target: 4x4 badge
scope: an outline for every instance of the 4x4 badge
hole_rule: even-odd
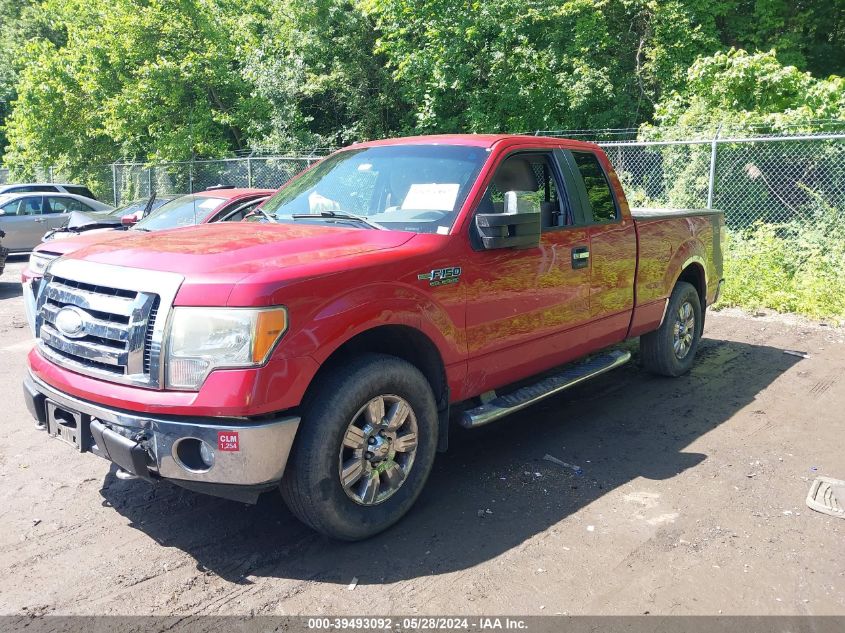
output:
[[[418,274],[418,280],[428,280],[431,286],[439,286],[449,284],[454,284],[459,282],[461,273],[462,271],[460,267],[448,267],[446,268],[434,269],[427,273]]]

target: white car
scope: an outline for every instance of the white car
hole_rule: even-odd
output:
[[[55,193],[68,193],[96,200],[95,196],[88,187],[81,185],[70,183],[18,183],[10,184],[0,185],[0,195],[8,193],[30,193],[34,192]]]

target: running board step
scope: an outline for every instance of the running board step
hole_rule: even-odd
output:
[[[461,419],[461,425],[466,428],[476,428],[532,405],[559,392],[625,364],[630,360],[631,355],[629,351],[615,350],[604,354],[592,357],[587,360],[567,367],[558,373],[547,377],[534,384],[525,386],[507,395],[499,396],[488,402],[472,409],[465,411]]]

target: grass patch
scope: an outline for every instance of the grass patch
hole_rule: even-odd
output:
[[[725,287],[717,307],[734,306],[751,310],[763,308],[800,314],[813,318],[845,323],[845,216],[831,210],[810,222],[795,221],[785,224],[756,224],[747,230],[729,233],[724,263]]]

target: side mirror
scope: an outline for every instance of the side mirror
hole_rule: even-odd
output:
[[[541,230],[541,211],[532,204],[530,208],[520,207],[517,191],[509,191],[504,194],[504,213],[476,214],[475,219],[483,249],[515,248],[530,248],[539,246]]]
[[[128,214],[121,217],[121,224],[124,226],[129,226],[134,225],[137,221],[136,214]]]

